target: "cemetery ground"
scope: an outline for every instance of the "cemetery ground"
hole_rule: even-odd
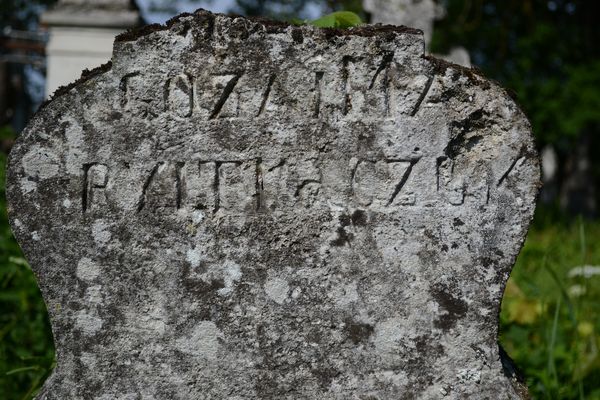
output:
[[[600,284],[600,246],[596,245],[600,237],[600,223],[590,221],[561,219],[542,209],[538,209],[535,220],[506,288],[500,318],[501,344],[522,371],[533,399],[600,399]],[[54,349],[45,305],[39,292],[34,276],[12,236],[7,220],[4,187],[6,153],[0,151],[0,399],[31,399],[54,367]],[[11,141],[12,133],[5,129],[0,131],[0,141]]]

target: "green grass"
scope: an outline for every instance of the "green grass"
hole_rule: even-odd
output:
[[[539,227],[535,223],[530,231],[525,245],[509,280],[502,304],[501,321],[501,344],[525,374],[533,399],[600,399],[600,281],[600,275],[584,276],[574,274],[574,268],[585,265],[598,267],[592,271],[600,272],[600,223],[576,221],[570,223]]]
[[[7,220],[4,188],[6,155],[0,151],[0,398],[7,400],[30,399],[49,374],[54,366],[54,348],[45,304],[42,299],[33,274],[12,235]],[[9,133],[0,129],[0,140],[7,139]]]
[[[538,220],[533,226],[507,286],[501,314],[501,343],[526,376],[531,395],[535,399],[600,399],[600,275],[569,277],[569,270],[584,265],[600,266],[600,223],[580,222],[548,224]],[[28,266],[10,232],[7,221],[4,194],[4,165],[7,157],[0,151],[0,398],[4,400],[31,399],[54,367],[54,349],[45,305],[38,290],[33,273]],[[8,134],[0,130],[0,140]]]

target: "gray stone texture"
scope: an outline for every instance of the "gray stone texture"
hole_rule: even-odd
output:
[[[504,90],[470,70],[424,56],[423,35],[415,30],[398,27],[360,27],[348,31],[291,26],[199,12],[116,38],[112,62],[61,91],[39,111],[17,141],[10,158],[8,173],[9,212],[13,230],[36,274],[50,314],[57,350],[57,367],[37,398],[43,399],[520,399],[519,386],[503,374],[497,342],[498,315],[503,289],[532,217],[539,180],[538,160],[527,119]]]

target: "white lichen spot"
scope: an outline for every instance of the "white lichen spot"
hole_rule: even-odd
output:
[[[76,272],[76,276],[80,279],[84,281],[91,281],[95,279],[100,274],[101,270],[99,265],[90,259],[85,257],[80,259],[77,266]]]
[[[87,303],[94,304],[101,304],[103,300],[102,291],[102,286],[100,285],[95,285],[87,288],[84,295],[84,298]]]
[[[161,336],[165,333],[167,325],[165,322],[165,317],[163,312],[162,314],[162,309],[152,311],[150,314],[136,314],[133,319],[134,325],[139,331],[146,331],[144,332],[150,334],[154,337]]]
[[[280,278],[276,277],[265,280],[264,288],[265,292],[270,299],[279,304],[283,304],[288,298],[289,286],[287,281]]]
[[[291,296],[293,299],[297,299],[301,294],[302,293],[302,289],[299,287],[297,287],[292,291]]]
[[[473,369],[460,369],[457,374],[456,376],[459,382],[462,383],[466,383],[470,381],[472,382],[479,383],[481,380],[481,373],[479,370]]]
[[[107,245],[111,238],[111,234],[109,230],[108,231],[109,225],[101,220],[96,220],[92,226],[92,233],[94,241],[99,246],[103,247]]]
[[[383,359],[391,358],[393,359],[401,350],[402,344],[402,340],[407,338],[408,334],[405,327],[405,322],[402,318],[394,317],[386,320],[376,325],[375,328],[374,343],[377,350],[381,355]]]
[[[408,384],[408,378],[406,372],[400,371],[385,370],[376,374],[379,380],[386,382],[387,385],[391,384],[395,386],[400,387],[404,386]]]
[[[240,280],[242,275],[240,266],[232,261],[227,260],[224,265],[223,275],[224,287],[218,290],[218,294],[224,296],[230,294],[233,290],[235,283]]]
[[[66,169],[69,174],[74,175],[79,175],[81,172],[81,165],[86,157],[84,137],[84,132],[78,121],[72,118],[64,119],[68,123],[65,129],[65,136],[68,149],[66,153]]]
[[[483,316],[487,316],[491,314],[492,311],[489,308],[481,307],[477,310],[479,310],[479,315]]]
[[[20,187],[22,192],[26,194],[37,190],[37,183],[33,181],[29,180],[29,178],[24,178],[20,180]]]
[[[96,368],[97,359],[95,355],[91,353],[86,352],[82,352],[80,358],[81,361],[83,365],[89,369],[93,369],[92,370]]]
[[[201,223],[204,218],[204,213],[200,210],[194,210],[192,214],[192,220],[194,224],[198,224]]]
[[[155,397],[151,397],[145,396],[147,397],[140,397],[140,393],[122,393],[124,394],[119,394],[118,397],[113,394],[104,394],[100,396],[95,396],[95,400],[136,400],[140,399],[145,400]],[[128,360],[123,362],[123,365],[129,365],[131,364]]]
[[[192,268],[197,268],[199,267],[202,260],[202,256],[199,249],[197,248],[193,248],[195,249],[190,249],[187,251],[186,258],[187,260],[190,264]]]
[[[26,176],[40,180],[43,180],[51,178],[57,175],[59,171],[59,157],[48,149],[38,146],[33,146],[23,157],[21,162]]]
[[[81,310],[76,314],[75,319],[75,327],[81,330],[85,335],[90,336],[95,334],[102,328],[103,322],[100,318],[92,314],[88,314],[87,310]]]
[[[107,143],[99,148],[97,152],[97,155],[99,159],[110,159],[112,155],[112,145],[111,143]]]
[[[62,204],[63,204],[63,207],[68,208],[70,208],[72,204],[70,200],[69,199],[65,199]]]
[[[151,268],[155,273],[160,274],[167,270],[168,269],[168,265],[166,263],[162,262],[156,262],[151,264]],[[169,251],[170,250],[167,250],[167,254],[170,254]]]
[[[350,304],[359,300],[359,295],[357,289],[357,282],[352,282],[351,284],[345,285],[341,288],[341,292],[335,296],[335,301],[337,306],[342,307],[346,306]]]
[[[176,340],[176,348],[185,354],[189,354],[209,360],[215,360],[217,357],[220,345],[219,340],[223,337],[222,333],[212,321],[200,321],[192,330],[190,335]]]
[[[33,231],[32,230],[31,235],[32,240],[37,241],[41,240],[40,239],[39,233],[37,231]]]

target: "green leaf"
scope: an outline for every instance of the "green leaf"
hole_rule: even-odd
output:
[[[363,22],[360,17],[356,14],[352,12],[346,11],[339,11],[327,15],[315,20],[309,22],[309,24],[317,27],[326,28],[344,28],[342,29],[358,26],[362,24]]]
[[[29,269],[30,268],[28,262],[22,257],[17,257],[9,256],[9,257],[8,261],[14,264],[21,266],[23,266]]]
[[[288,21],[292,24],[298,26],[304,25],[308,22],[305,20],[303,20],[299,18],[292,18]]]
[[[17,373],[35,370],[39,370],[40,368],[40,366],[36,365],[35,366],[31,366],[19,368],[14,369],[7,372],[6,371],[6,375],[12,375]]]

